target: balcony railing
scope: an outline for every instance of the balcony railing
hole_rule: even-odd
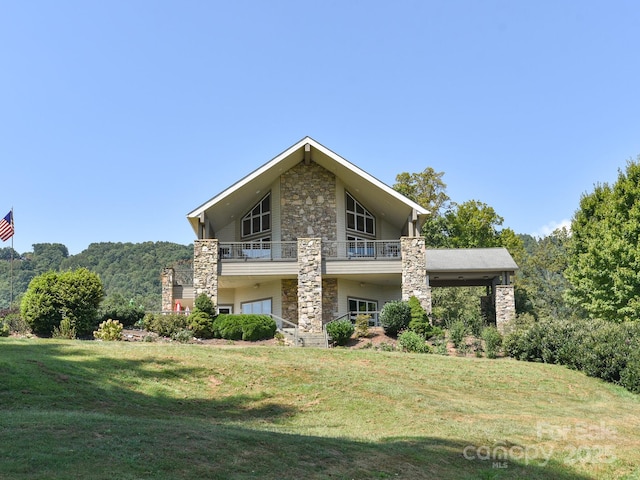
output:
[[[243,261],[277,260],[286,261],[293,261],[297,260],[297,242],[221,242],[219,245],[219,256],[222,261],[234,260]]]
[[[367,241],[323,241],[322,247],[323,257],[330,259],[363,259],[367,260],[378,259],[401,259],[401,250],[400,241],[375,240]]]

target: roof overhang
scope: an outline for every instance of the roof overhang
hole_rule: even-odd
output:
[[[510,278],[519,268],[505,247],[492,248],[446,249],[426,249],[426,264],[430,285],[435,287],[444,286],[493,286],[501,276],[503,283],[508,283]]]
[[[195,232],[198,233],[199,223],[206,217],[214,231],[230,223],[240,210],[251,207],[263,197],[278,177],[302,161],[312,161],[336,175],[345,185],[366,207],[382,216],[385,221],[400,228],[405,225],[409,216],[414,215],[420,226],[429,211],[401,194],[334,152],[309,137],[305,137],[295,144],[188,214],[187,218]]]

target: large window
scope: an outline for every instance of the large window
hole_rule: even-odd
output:
[[[250,212],[245,215],[242,219],[242,237],[248,237],[270,231],[271,227],[271,213],[270,209],[271,205],[270,198],[270,192],[265,197],[252,208]]]
[[[346,195],[346,217],[347,229],[353,231],[373,237],[375,237],[375,217],[367,210],[347,192]]]
[[[354,323],[358,314],[367,314],[371,317],[369,321],[370,325],[378,325],[378,305],[377,301],[364,299],[354,298],[348,298],[349,311],[351,320]]]
[[[267,299],[257,300],[255,301],[245,302],[241,304],[243,314],[271,314],[271,298]]]

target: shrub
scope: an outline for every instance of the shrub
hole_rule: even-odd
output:
[[[194,310],[206,313],[212,318],[216,316],[216,308],[213,302],[210,297],[206,294],[202,293],[195,299],[194,306]]]
[[[191,331],[193,336],[201,338],[213,338],[213,319],[207,312],[195,309],[193,313],[188,316],[188,327]]]
[[[59,327],[64,317],[68,318],[78,334],[89,333],[96,324],[98,316],[98,308],[104,296],[103,285],[98,275],[85,268],[80,268],[74,271],[58,272],[51,271],[35,277],[31,281],[28,288],[21,301],[21,315],[29,324],[35,333],[43,335],[51,335],[55,327]]]
[[[119,307],[104,309],[102,310],[100,320],[105,321],[111,319],[116,319],[125,327],[129,327],[133,326],[143,318],[145,314],[144,310],[137,306],[124,305]]]
[[[277,327],[276,323],[270,316],[262,315],[246,315],[247,318],[244,320],[242,328],[242,340],[249,341],[255,341],[272,338],[274,337]]]
[[[401,350],[406,352],[413,353],[431,353],[432,351],[430,346],[426,344],[425,338],[417,333],[410,330],[406,330],[401,333],[398,337],[398,345]]]
[[[491,327],[485,327],[482,331],[481,336],[484,343],[484,348],[486,352],[487,357],[492,359],[497,357],[500,348],[502,344],[502,336],[495,327],[489,326]]]
[[[274,337],[277,327],[275,322],[269,315],[241,314],[236,315],[230,314],[219,314],[213,322],[212,332],[215,337],[231,340],[238,340],[255,341]]]
[[[369,328],[369,322],[372,316],[368,314],[359,314],[356,316],[355,327],[355,334],[357,338],[366,338],[370,335]]]
[[[411,309],[408,303],[403,301],[392,301],[385,304],[382,309],[380,315],[380,322],[385,332],[390,335],[395,335],[399,332],[407,328],[411,319]]]
[[[52,338],[72,339],[76,339],[76,330],[72,322],[68,317],[64,317],[60,322],[59,327],[53,327]]]
[[[449,329],[449,336],[455,348],[458,349],[465,343],[465,338],[467,334],[467,327],[464,322],[460,320],[455,320],[457,321],[452,322]]]
[[[182,329],[175,332],[171,335],[171,339],[180,343],[189,343],[192,339],[193,341],[194,336],[192,331],[188,329]]]
[[[187,328],[188,317],[181,314],[157,314],[149,313],[144,316],[143,322],[144,328],[159,335],[168,337],[180,330]]]
[[[329,335],[333,342],[340,346],[345,346],[353,334],[355,330],[354,326],[352,324],[349,320],[344,319],[342,320],[335,320],[328,323],[326,325],[327,334]]]
[[[9,324],[6,322],[2,321],[1,323],[0,321],[0,337],[7,337],[9,336],[11,331],[10,328]]]
[[[620,372],[620,382],[622,386],[633,393],[640,394],[640,350],[635,349],[631,354],[624,369]]]
[[[214,337],[232,340],[238,340],[242,338],[242,324],[239,315],[223,314],[219,314],[216,318],[213,324],[213,331]]]
[[[123,327],[122,323],[117,320],[109,319],[99,324],[98,330],[94,331],[93,334],[94,338],[105,341],[117,341],[122,340],[122,335]]]

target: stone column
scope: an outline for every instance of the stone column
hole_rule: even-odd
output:
[[[426,252],[425,239],[422,237],[401,237],[402,278],[402,300],[407,301],[412,296],[416,297],[427,314],[431,314],[432,309],[431,294],[431,287],[428,285],[426,263]]]
[[[515,319],[515,302],[514,285],[496,285],[495,289],[496,309],[496,327],[500,333],[504,334],[506,325],[512,320]]]
[[[318,333],[322,331],[322,261],[321,246],[322,242],[320,238],[298,238],[298,325],[302,331]]]
[[[173,291],[174,269],[170,267],[163,269],[161,276],[162,298],[161,308],[163,312],[171,312],[173,309],[174,295]]]
[[[202,293],[206,293],[217,307],[218,283],[218,275],[219,247],[217,239],[203,239],[194,241],[193,276],[194,294],[196,299]]]

